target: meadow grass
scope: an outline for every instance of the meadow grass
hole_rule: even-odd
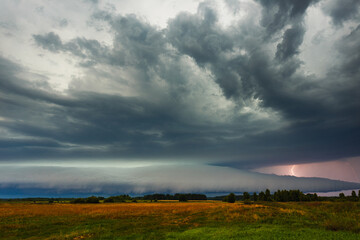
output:
[[[265,202],[250,204],[239,202],[233,204],[213,201],[195,201],[182,203],[176,202],[138,203],[86,204],[57,204],[7,203],[0,203],[0,239],[50,239],[54,240],[67,239],[360,239],[360,203],[352,202],[309,202],[285,203]]]

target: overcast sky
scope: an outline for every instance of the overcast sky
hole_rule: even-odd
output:
[[[327,180],[322,178],[360,183],[360,1],[354,0],[267,0],[181,1],[169,0],[75,1],[1,0],[0,8],[0,196],[9,193],[67,193],[76,191],[113,194],[118,192],[137,193],[162,191],[225,192],[257,191],[267,188],[300,188],[304,191],[325,191],[360,188],[358,184]]]

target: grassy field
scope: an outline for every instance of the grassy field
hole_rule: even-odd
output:
[[[360,202],[311,202],[289,203],[267,203],[245,204],[238,202],[233,204],[213,201],[193,202],[122,203],[108,204],[62,204],[0,203],[0,239],[10,240],[15,239],[88,239],[360,239]]]

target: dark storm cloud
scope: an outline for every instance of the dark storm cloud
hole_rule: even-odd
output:
[[[282,42],[277,45],[277,50],[276,55],[277,59],[282,61],[286,60],[294,55],[298,53],[298,49],[303,41],[303,37],[305,33],[305,29],[302,23],[305,13],[308,7],[312,4],[318,2],[317,0],[296,1],[296,0],[289,1],[285,0],[275,1],[270,1],[263,0],[259,1],[263,7],[261,24],[265,27],[267,32],[266,39],[276,34],[288,26],[291,28],[286,29],[282,37]]]
[[[343,62],[339,70],[338,74],[339,74],[343,75],[340,77],[350,77],[355,83],[359,84],[359,81],[355,78],[359,76],[360,69],[358,67],[360,63],[360,53],[359,55],[360,48],[360,44],[358,40],[360,36],[360,25],[358,25],[355,29],[351,31],[349,35],[345,36],[338,44],[339,51],[343,57]]]
[[[266,29],[268,35],[272,35],[276,33],[282,29],[288,24],[298,23],[302,21],[303,16],[309,6],[314,3],[318,2],[318,0],[305,0],[301,1],[293,0],[281,0],[275,1],[259,0],[258,2],[263,6],[261,23]]]
[[[162,31],[157,30],[148,24],[139,20],[135,15],[121,16],[113,16],[106,12],[98,12],[93,15],[94,20],[102,20],[111,25],[115,34],[114,41],[114,48],[110,50],[108,47],[104,46],[96,40],[81,38],[75,38],[67,42],[63,43],[58,35],[52,32],[46,34],[32,35],[37,45],[45,49],[55,52],[60,51],[69,53],[81,58],[86,62],[90,62],[94,64],[104,63],[111,65],[119,65],[123,66],[128,65],[148,68],[158,62],[158,55],[166,53],[164,37]]]
[[[68,52],[82,59],[86,59],[88,61],[81,63],[84,65],[91,65],[102,61],[104,58],[107,59],[109,54],[108,51],[109,51],[107,47],[103,46],[96,40],[90,40],[83,38],[77,38],[73,39],[69,42],[63,43],[59,36],[53,32],[48,33],[43,35],[32,35],[37,45],[42,47],[44,49],[54,52]]]
[[[277,46],[276,58],[281,61],[287,60],[298,53],[299,53],[298,49],[302,43],[304,35],[306,30],[303,25],[303,19],[307,9],[310,5],[319,1],[315,0],[298,1],[294,0],[288,1],[284,0],[276,1],[272,1],[260,0],[259,3],[263,6],[262,13],[262,17],[261,22],[262,26],[266,28],[266,32],[265,39],[270,40],[274,35],[278,34],[281,30],[285,30],[282,37],[282,41]]]
[[[238,97],[242,92],[241,88],[242,88],[238,73],[230,66],[228,62],[224,62],[223,55],[224,53],[232,51],[234,46],[234,38],[227,32],[221,30],[217,24],[217,16],[215,11],[206,4],[200,4],[197,14],[193,15],[186,13],[181,13],[174,19],[169,22],[167,36],[171,44],[177,48],[182,53],[190,56],[201,66],[207,65],[211,67],[213,72],[216,76],[216,80],[222,89],[225,96],[229,98],[234,97]],[[246,59],[239,59],[240,62]],[[241,65],[237,66],[241,68]]]
[[[4,58],[0,59],[0,80],[1,116],[0,127],[8,131],[8,135],[17,134],[19,139],[15,141],[4,135],[1,139],[1,159],[40,158],[137,158],[196,158],[207,159],[220,165],[248,168],[266,165],[322,161],[359,155],[359,100],[357,92],[359,88],[359,50],[359,28],[354,29],[350,34],[339,41],[334,50],[339,52],[338,62],[324,79],[303,73],[298,53],[307,29],[303,22],[308,6],[318,1],[260,1],[262,7],[261,26],[257,25],[258,18],[250,18],[228,28],[220,27],[217,12],[208,3],[201,3],[196,14],[181,13],[169,21],[166,29],[159,29],[133,15],[120,16],[107,12],[95,12],[92,21],[102,21],[109,26],[113,35],[113,43],[111,47],[92,39],[76,38],[65,41],[56,33],[36,34],[32,37],[38,46],[53,53],[61,52],[77,57],[85,73],[84,79],[72,81],[66,94],[60,94],[54,91],[42,81],[34,81],[26,69]],[[210,84],[197,85],[203,76],[195,75],[195,71],[210,72],[207,77],[215,82],[222,92],[212,94],[204,91]],[[211,112],[219,99],[233,103],[228,120],[223,112]],[[258,106],[252,107],[262,113],[268,111],[271,117],[258,120],[252,113],[238,113],[254,103],[258,99]],[[120,95],[123,91],[118,85],[134,89],[133,96]],[[274,56],[268,53],[270,48],[276,48]],[[104,85],[114,92],[102,92]],[[196,105],[207,100],[205,105]],[[82,82],[89,83],[80,88]],[[217,98],[207,99],[217,94]]]
[[[13,157],[26,158],[43,156],[44,152],[50,157],[101,156],[111,157],[122,152],[126,156],[145,156],[149,154],[153,155],[160,151],[164,154],[171,155],[171,151],[181,151],[175,146],[167,150],[162,146],[167,143],[172,144],[174,140],[176,145],[200,144],[201,139],[216,134],[216,130],[206,133],[206,126],[199,128],[190,124],[183,123],[177,119],[176,107],[170,103],[164,103],[160,105],[156,105],[137,98],[84,92],[73,92],[69,98],[59,96],[53,92],[46,92],[30,86],[26,88],[20,86],[25,82],[14,75],[22,69],[9,61],[3,60],[2,79],[2,116],[9,120],[2,121],[1,125],[12,132],[24,135],[24,149],[14,144],[8,144],[2,150],[2,159]],[[45,142],[53,139],[62,147],[44,145]],[[39,141],[28,140],[27,136],[40,138]],[[17,121],[13,119],[20,119],[26,121]],[[191,143],[186,142],[192,138]]]
[[[335,25],[339,25],[341,26],[344,22],[352,19],[356,19],[359,20],[360,18],[359,14],[360,2],[356,0],[332,0],[327,3],[324,7],[324,11],[330,16],[331,16],[332,20]]]
[[[298,53],[298,49],[301,44],[302,44],[303,38],[305,32],[304,28],[300,25],[296,25],[298,26],[294,26],[291,28],[286,30],[284,34],[282,42],[277,45],[276,59],[277,58],[282,61],[286,60],[294,55]]]
[[[181,52],[187,54],[197,60],[197,62],[202,63],[212,62],[216,60],[222,52],[229,50],[234,46],[230,38],[216,26],[217,18],[215,11],[205,5],[200,5],[197,15],[192,15],[188,13],[182,13],[172,20],[169,24],[167,35],[171,43]]]

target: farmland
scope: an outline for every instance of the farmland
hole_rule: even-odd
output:
[[[298,202],[286,203],[270,202],[242,203],[244,202],[229,203],[214,201],[191,201],[187,202],[169,201],[161,201],[157,202],[117,203],[83,204],[57,203],[50,204],[46,203],[0,203],[0,239],[114,239],[360,239],[360,202]]]

